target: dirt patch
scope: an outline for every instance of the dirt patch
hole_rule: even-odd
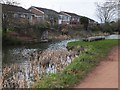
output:
[[[88,75],[81,83],[74,87],[77,88],[118,88],[118,47],[120,50],[120,45],[119,47],[117,46],[115,47],[114,47],[108,55],[106,59],[105,57],[105,60],[101,61],[99,65],[97,66],[95,70],[94,70],[90,73]]]

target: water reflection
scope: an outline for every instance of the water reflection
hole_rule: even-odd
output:
[[[120,39],[120,35],[109,35],[111,36],[107,36],[106,39]]]

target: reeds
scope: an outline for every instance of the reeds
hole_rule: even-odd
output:
[[[71,50],[69,51],[66,49],[60,49],[58,50],[47,50],[42,52],[40,51],[36,51],[29,55],[29,56],[28,60],[26,64],[23,63],[22,65],[18,64],[13,64],[10,66],[5,66],[3,69],[3,81],[2,85],[3,83],[3,88],[29,88],[33,82],[34,82],[40,79],[45,75],[52,73],[54,73],[61,72],[64,68],[70,64],[75,56],[75,52]]]

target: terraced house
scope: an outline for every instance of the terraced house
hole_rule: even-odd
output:
[[[2,23],[3,27],[3,28],[7,29],[8,28],[16,28],[22,26],[20,25],[24,25],[32,23],[32,13],[22,7],[13,5],[2,4],[2,21],[3,25]]]
[[[28,9],[31,13],[34,13],[34,15],[32,15],[33,21],[32,19],[33,24],[37,24],[45,21],[45,16],[44,12],[40,10],[33,6]]]
[[[80,20],[81,16],[77,15],[78,14],[68,12],[62,11],[58,13],[57,11],[50,9],[38,7],[32,6],[27,10],[22,7],[18,6],[10,5],[2,4],[2,12],[3,28],[8,28],[6,27],[14,28],[18,27],[24,25],[22,26],[27,26],[27,24],[28,24],[32,25],[46,22],[50,23],[51,27],[54,27],[54,25],[61,25],[65,24],[74,25],[80,24]],[[96,23],[93,21],[95,20],[90,19],[89,18],[89,23],[92,24]]]
[[[67,12],[61,11],[59,14],[59,22],[57,23],[62,24],[72,24],[70,25],[75,24],[79,24],[80,22],[80,16],[74,13]]]
[[[36,15],[33,17],[36,17],[36,20],[33,22],[37,22],[37,24],[39,20],[39,24],[41,22],[45,22],[45,21],[49,22],[51,26],[55,26],[53,25],[58,24],[57,21],[58,23],[58,19],[59,13],[51,9],[44,8],[32,6],[32,8],[31,6],[28,10]]]
[[[64,24],[70,24],[70,20],[71,16],[68,14],[62,11],[60,12],[59,13],[58,23],[59,25]]]
[[[71,16],[70,20],[70,24],[79,24],[80,22],[80,16],[74,13],[66,12],[64,12]]]

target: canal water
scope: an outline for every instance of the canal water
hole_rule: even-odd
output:
[[[16,63],[24,63],[24,61],[27,61],[30,54],[31,54],[36,51],[52,50],[65,49],[66,49],[67,43],[69,42],[79,40],[77,39],[72,39],[68,40],[65,40],[56,42],[44,43],[40,44],[42,43],[33,45],[21,46],[14,46],[6,47],[4,48],[3,46],[2,56],[3,60],[2,61],[3,66],[7,64],[8,65],[10,65]]]
[[[65,40],[57,42],[45,43],[32,45],[22,46],[17,47],[19,46],[17,46],[5,47],[5,49],[3,45],[3,50],[2,54],[3,58],[2,56],[3,60],[2,62],[3,66],[5,64],[10,65],[8,64],[18,63],[22,62],[22,63],[27,60],[28,60],[27,58],[29,55],[30,54],[36,51],[51,50],[55,50],[63,48],[65,49],[68,42],[74,41],[78,39],[73,39],[69,40]],[[109,35],[111,36],[106,36],[106,39],[120,39],[120,35]]]
[[[117,35],[113,34],[115,35],[106,36],[106,39],[120,39],[120,35]]]
[[[37,77],[37,79],[43,78],[42,77],[42,76],[50,73],[55,73],[65,68],[60,69],[62,68],[57,69],[60,63],[62,63],[61,66],[62,67],[64,67],[70,63],[70,60],[64,60],[67,62],[62,61],[62,59],[69,59],[69,57],[65,56],[66,55],[70,54],[69,53],[66,48],[68,42],[75,41],[79,39],[72,39],[70,40],[65,40],[57,42],[45,43],[32,45],[22,46],[17,47],[17,46],[10,47],[4,48],[3,46],[3,54],[2,56],[3,60],[2,64],[3,70],[3,79],[4,77],[3,87],[8,87],[6,88],[15,87],[26,88],[30,88],[31,84],[33,84]],[[42,66],[44,63],[47,64],[45,61],[46,60],[48,60],[49,59],[47,58],[52,59],[50,64],[52,64],[46,67],[42,67]],[[58,62],[60,61],[61,59],[61,62],[59,63]],[[61,55],[64,57],[60,57]],[[39,57],[39,61],[37,58]],[[44,61],[44,62],[40,62],[43,61]],[[50,55],[51,53],[51,57]],[[61,54],[65,54],[63,55]],[[39,54],[40,56],[38,56]],[[57,60],[58,58],[58,61]]]

